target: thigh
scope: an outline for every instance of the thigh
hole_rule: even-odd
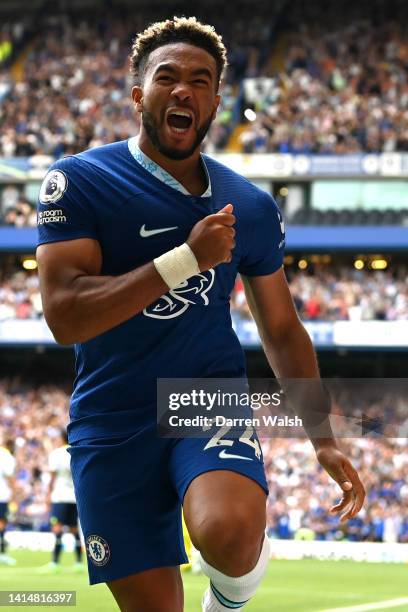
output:
[[[182,540],[180,503],[169,477],[167,456],[169,443],[156,437],[153,427],[119,442],[88,441],[70,446],[71,465],[80,522],[84,537],[87,556],[90,584],[112,581],[155,568],[176,566],[187,561]]]
[[[150,570],[122,578],[107,583],[120,609],[126,612],[183,612],[183,587],[179,567],[170,567]]]
[[[183,504],[185,519],[194,543],[197,527],[209,516],[227,520],[232,510],[237,515],[252,517],[251,521],[258,531],[264,525],[266,501],[268,490],[265,474],[262,453],[255,433],[249,440],[231,439],[219,437],[219,430],[209,439],[183,439],[176,442],[172,450],[170,463],[171,475],[176,489]]]
[[[266,479],[261,448],[255,432],[252,432],[252,436],[229,438],[219,429],[213,429],[212,436],[206,439],[196,438],[185,438],[177,440],[172,447],[170,457],[170,474],[172,481],[182,503],[190,484],[200,475],[209,472],[226,471],[241,475],[254,482],[247,485],[255,490],[262,489],[267,496],[268,488]],[[220,495],[223,496],[223,492],[219,491]],[[228,493],[226,495],[230,496],[230,489]]]

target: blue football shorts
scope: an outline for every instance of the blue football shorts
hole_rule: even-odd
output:
[[[0,519],[3,520],[7,520],[8,510],[8,502],[0,502]]]
[[[172,439],[158,438],[155,423],[130,437],[119,439],[89,439],[74,443],[68,448],[80,522],[84,537],[87,556],[90,585],[106,582],[154,568],[180,565],[188,562],[183,542],[181,518],[181,505],[189,484],[200,474],[215,470],[229,470],[245,475],[255,481],[268,493],[262,455],[254,446],[234,439],[232,446],[218,445],[216,440],[205,450],[211,440],[194,438]]]
[[[77,527],[78,523],[78,519],[77,508],[75,503],[62,502],[56,502],[52,504],[50,515],[50,523],[54,524],[57,522],[65,526],[73,527]]]

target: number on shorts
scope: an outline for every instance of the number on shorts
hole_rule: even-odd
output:
[[[230,425],[221,427],[207,443],[203,450],[207,450],[214,447],[226,446],[231,447],[234,443],[236,441],[223,438],[231,429]],[[253,426],[248,426],[238,441],[249,446],[253,449],[257,459],[261,459],[261,449],[258,440],[255,436],[255,432]]]

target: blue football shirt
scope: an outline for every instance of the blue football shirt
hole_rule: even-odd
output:
[[[156,421],[156,378],[245,377],[244,354],[231,323],[229,300],[238,272],[250,276],[271,274],[282,266],[284,234],[281,215],[273,198],[227,167],[206,156],[201,156],[210,182],[204,197],[191,196],[163,171],[161,175],[138,155],[133,139],[99,147],[59,160],[52,165],[41,187],[38,208],[39,244],[87,238],[99,241],[103,257],[101,275],[120,275],[148,262],[167,251],[185,242],[192,228],[198,221],[232,203],[236,220],[236,243],[231,264],[222,264],[195,276],[163,296],[134,317],[88,341],[75,345],[76,375],[70,409],[69,443],[91,437],[98,438],[129,435]]]

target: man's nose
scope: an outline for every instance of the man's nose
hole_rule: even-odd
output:
[[[188,100],[191,96],[191,89],[190,87],[187,83],[183,82],[178,82],[173,88],[172,92],[172,96],[173,96],[179,100],[182,101]]]

